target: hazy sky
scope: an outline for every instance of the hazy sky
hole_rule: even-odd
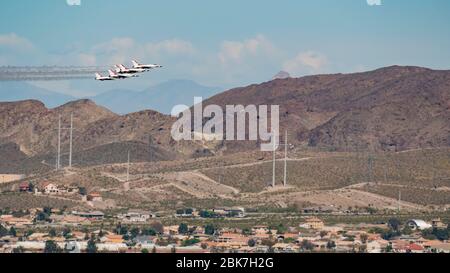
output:
[[[81,5],[69,6],[66,0],[5,0],[0,3],[0,65],[112,65],[119,62],[130,66],[129,59],[136,58],[145,63],[161,63],[164,68],[135,81],[100,83],[90,81],[76,82],[56,82],[34,83],[44,87],[79,96],[100,92],[99,90],[118,88],[139,89],[163,81],[176,78],[191,79],[202,84],[227,88],[265,81],[269,79],[280,70],[286,70],[294,76],[322,73],[351,72],[366,70],[394,64],[424,66],[439,69],[450,69],[450,1],[446,0],[283,0],[278,1],[254,0],[228,0],[224,1],[198,0],[166,0],[162,1],[138,0],[81,0]]]

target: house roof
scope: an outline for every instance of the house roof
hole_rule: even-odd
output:
[[[311,223],[315,222],[318,223],[322,223],[324,222],[320,219],[316,217],[309,217],[311,218],[307,218],[306,221],[307,223]]]
[[[423,220],[417,219],[413,219],[407,222],[412,223],[410,222],[414,223],[419,229],[427,229],[431,227],[432,227],[432,226]]]
[[[408,249],[414,251],[422,251],[424,248],[421,246],[414,243],[412,243],[406,247]]]
[[[97,192],[93,192],[89,194],[89,196],[94,197],[101,197],[101,194]]]

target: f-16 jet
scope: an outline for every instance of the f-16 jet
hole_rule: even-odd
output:
[[[136,60],[132,60],[133,68],[138,69],[143,69],[148,70],[158,68],[162,68],[162,65],[156,64],[141,64],[137,61]]]
[[[134,77],[138,77],[139,76],[127,73],[117,73],[111,70],[108,70],[109,74],[109,77],[115,79],[125,79]]]
[[[114,78],[106,76],[107,77],[105,77],[98,73],[96,73],[95,76],[96,76],[95,79],[99,81],[108,81],[115,80]]]
[[[117,64],[119,65],[116,65],[116,72],[119,74],[131,74],[142,73],[147,71],[146,69],[138,68],[128,68],[121,64]]]

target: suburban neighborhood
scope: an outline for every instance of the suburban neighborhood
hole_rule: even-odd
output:
[[[449,226],[438,218],[427,221],[416,219],[401,221],[393,217],[387,221],[373,224],[338,224],[329,225],[318,216],[304,215],[296,226],[286,226],[281,223],[277,225],[256,225],[244,228],[228,227],[224,225],[215,225],[213,221],[203,225],[190,225],[186,223],[195,219],[204,220],[212,217],[231,220],[249,217],[242,208],[220,208],[206,211],[189,208],[176,210],[172,215],[163,216],[148,211],[131,209],[125,212],[114,215],[98,211],[68,211],[57,209],[44,208],[25,211],[2,211],[0,218],[0,253],[63,253],[101,252],[108,253],[296,253],[309,252],[362,253],[450,253]],[[180,224],[163,225],[169,218]]]

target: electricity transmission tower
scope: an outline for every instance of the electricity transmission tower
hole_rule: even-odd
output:
[[[283,186],[286,187],[287,185],[287,172],[288,146],[290,146],[292,145],[288,143],[288,132],[286,129],[285,134],[285,139],[284,144],[277,144],[280,146],[284,146],[284,169],[283,182]],[[273,161],[273,170],[272,183],[272,187],[275,187],[276,183],[276,145],[274,141]]]
[[[57,171],[61,169],[62,168],[61,157],[61,141],[62,139],[61,134],[63,130],[69,130],[70,135],[69,138],[70,138],[69,142],[69,168],[73,167],[72,166],[73,145],[73,129],[74,131],[73,122],[73,112],[70,117],[70,127],[66,128],[60,127],[62,126],[61,115],[59,115],[58,122],[58,130],[57,128],[58,134],[57,154],[56,163],[56,169]]]
[[[374,159],[372,155],[373,154],[369,154],[368,158],[367,177],[367,181],[369,182],[373,182],[373,165]]]

